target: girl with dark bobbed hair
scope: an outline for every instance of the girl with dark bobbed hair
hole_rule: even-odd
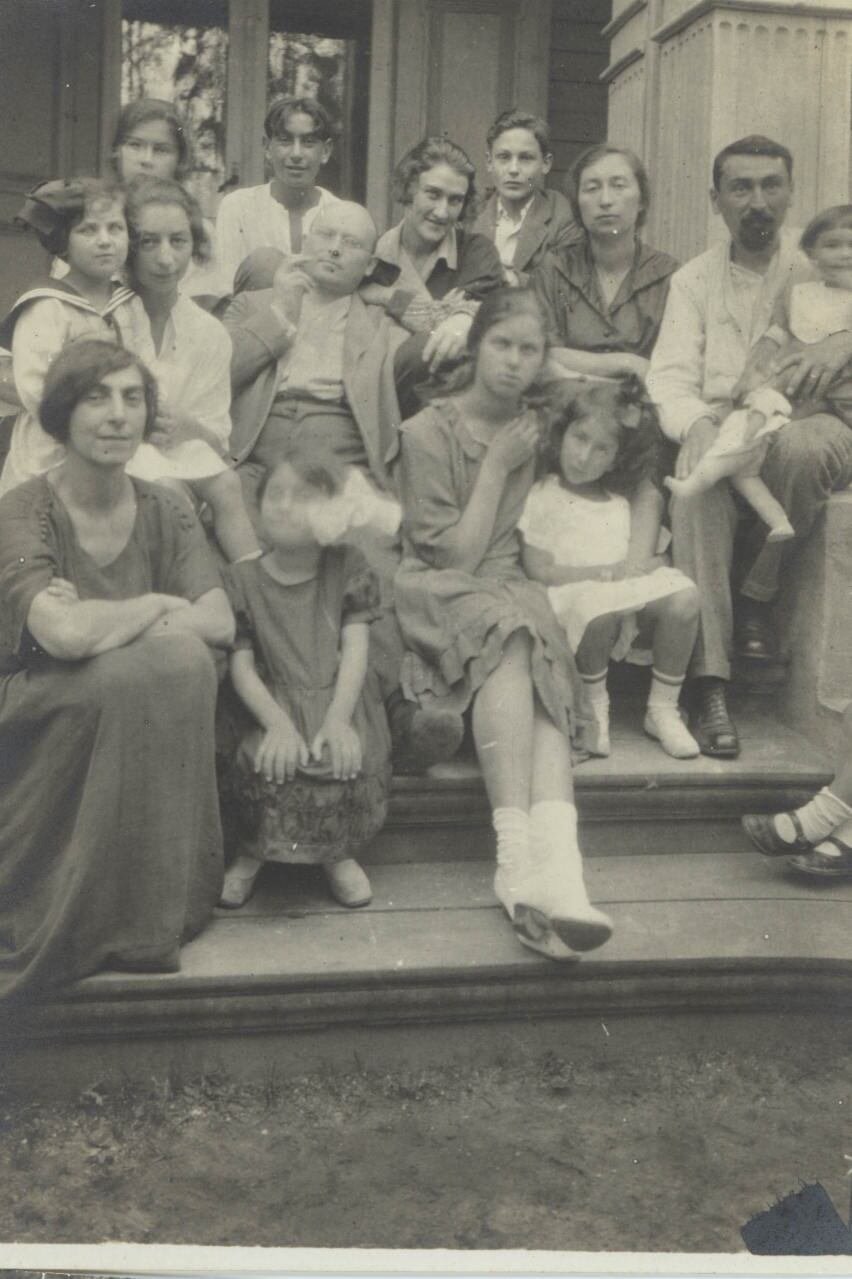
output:
[[[209,646],[227,646],[233,637],[233,617],[199,524],[180,501],[161,488],[128,478],[124,468],[155,419],[157,389],[137,356],[105,340],[83,338],[64,347],[46,376],[42,424],[65,448],[63,462],[0,498],[0,998],[17,998],[104,968],[176,971],[180,945],[204,927],[218,898],[222,880],[222,847],[212,747],[217,680]]]
[[[572,786],[571,737],[580,749],[589,749],[593,727],[570,651],[540,585],[529,580],[523,572],[517,523],[531,487],[544,424],[529,398],[543,369],[547,351],[543,313],[533,293],[506,288],[485,299],[470,329],[467,366],[453,394],[438,398],[402,427],[400,487],[404,511],[404,556],[393,585],[397,614],[409,652],[403,667],[403,688],[422,706],[470,713],[474,742],[492,812],[497,856],[494,890],[522,943],[551,957],[568,962],[608,940],[612,922],[589,901],[583,878]]]

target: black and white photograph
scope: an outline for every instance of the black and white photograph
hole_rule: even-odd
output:
[[[81,1270],[119,1275],[354,1272],[731,1273],[778,1263],[811,1274],[852,1254],[852,2],[815,0],[0,0],[0,1238],[3,1274]]]

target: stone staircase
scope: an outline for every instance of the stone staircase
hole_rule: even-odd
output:
[[[180,974],[99,974],[8,1018],[1,1028],[7,1082],[50,1093],[125,1074],[205,1070],[213,1064],[244,1072],[288,1071],[399,1056],[416,1062],[490,1042],[489,1052],[552,1035],[574,1041],[583,1028],[641,1015],[848,1012],[852,987],[851,886],[796,881],[752,852],[738,825],[742,812],[796,806],[831,776],[825,756],[777,719],[768,700],[757,698],[736,707],[744,748],[736,762],[671,760],[641,734],[640,706],[629,701],[614,726],[612,756],[577,768],[577,792],[590,895],[612,915],[617,928],[610,942],[575,965],[556,965],[521,948],[492,894],[493,855],[486,800],[476,768],[469,759],[438,767],[426,778],[397,778],[388,825],[365,857],[375,892],[368,909],[348,913],[329,900],[320,871],[312,868],[267,867],[252,901],[239,912],[219,912],[210,927],[184,950]]]

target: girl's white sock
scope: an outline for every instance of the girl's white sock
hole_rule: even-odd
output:
[[[656,706],[677,708],[681,689],[684,681],[684,677],[676,677],[663,674],[653,667],[651,682],[647,704],[649,708]]]
[[[806,839],[813,844],[833,832],[840,824],[852,819],[852,808],[841,799],[832,793],[829,787],[825,787],[815,795],[813,799],[796,811],[796,815],[800,823]],[[775,816],[774,823],[777,834],[785,842],[793,844],[797,837],[797,832],[793,823],[787,814],[782,813]]]
[[[844,822],[838,827],[833,830],[831,834],[848,847],[852,847],[852,819]],[[824,842],[825,836],[818,844],[820,853],[826,856],[835,856],[839,857],[843,856],[843,850],[837,847],[833,843]]]
[[[611,746],[609,728],[610,703],[607,682],[608,667],[601,671],[593,674],[580,673],[598,730],[598,748],[596,753],[605,756],[610,754]]]
[[[549,800],[533,803],[530,814],[530,829],[531,845],[536,862],[545,859],[557,849],[563,853],[559,863],[560,871],[570,891],[579,892],[582,898],[587,901],[582,869],[582,855],[579,847],[577,831],[578,816],[576,806],[569,801]]]
[[[492,820],[497,840],[497,858],[500,869],[510,873],[522,873],[526,868],[529,850],[530,830],[530,816],[525,810],[515,807],[501,807],[493,810]]]

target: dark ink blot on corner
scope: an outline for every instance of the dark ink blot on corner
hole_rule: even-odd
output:
[[[839,1215],[829,1195],[820,1183],[803,1184],[802,1189],[785,1197],[769,1209],[752,1217],[741,1230],[741,1235],[751,1255],[775,1256],[792,1255],[802,1256],[839,1255],[852,1255],[852,1233]]]

